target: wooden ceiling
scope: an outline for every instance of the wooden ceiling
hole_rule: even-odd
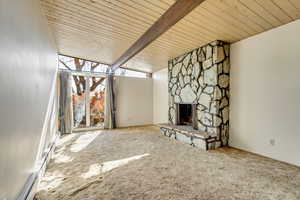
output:
[[[41,0],[43,6],[58,47],[59,53],[72,56],[94,60],[104,63],[109,64],[113,63],[173,4],[176,0]],[[300,18],[300,0],[207,0],[199,6],[127,63],[125,67],[149,72],[153,72],[163,68],[167,67],[167,61],[195,48],[199,47],[217,39],[230,42],[235,42],[290,22]]]

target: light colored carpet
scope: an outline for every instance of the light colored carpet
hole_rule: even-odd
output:
[[[63,137],[40,185],[39,191],[36,198],[42,200],[51,200],[55,199],[64,200],[68,199],[77,200],[92,199],[119,200],[159,200],[171,199],[182,200],[229,200],[233,199],[248,200],[300,200],[300,168],[245,152],[230,148],[224,148],[214,151],[207,152],[168,138],[160,134],[159,129],[153,126],[143,127],[92,132],[77,133]]]

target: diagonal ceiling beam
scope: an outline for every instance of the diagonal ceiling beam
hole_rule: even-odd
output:
[[[195,8],[203,2],[206,0],[178,0],[150,27],[129,49],[126,50],[122,56],[115,61],[112,65],[112,70],[114,71],[121,66],[146,47],[152,42],[169,29],[181,19],[189,13]]]

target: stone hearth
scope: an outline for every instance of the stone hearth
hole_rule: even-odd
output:
[[[188,103],[196,105],[195,108],[195,121],[194,128],[201,132],[204,132],[207,136],[216,137],[217,146],[227,146],[229,135],[228,131],[229,127],[229,79],[230,73],[229,44],[221,41],[215,41],[169,61],[168,63],[169,89],[169,125],[177,125],[177,117],[176,106],[181,103]]]
[[[219,143],[217,141],[216,143],[217,137],[216,135],[208,134],[207,133],[202,131],[196,130],[191,126],[178,125],[164,124],[159,124],[158,126],[160,127],[161,133],[165,136],[172,138],[191,145],[200,148],[204,150],[214,149],[218,147]]]

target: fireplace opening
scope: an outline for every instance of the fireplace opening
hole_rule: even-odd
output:
[[[175,125],[179,125],[190,126],[194,129],[197,129],[197,123],[196,108],[196,104],[190,103],[176,103],[176,114]]]
[[[192,105],[190,104],[179,104],[179,124],[177,125],[185,125],[192,126],[193,121],[192,110]]]

